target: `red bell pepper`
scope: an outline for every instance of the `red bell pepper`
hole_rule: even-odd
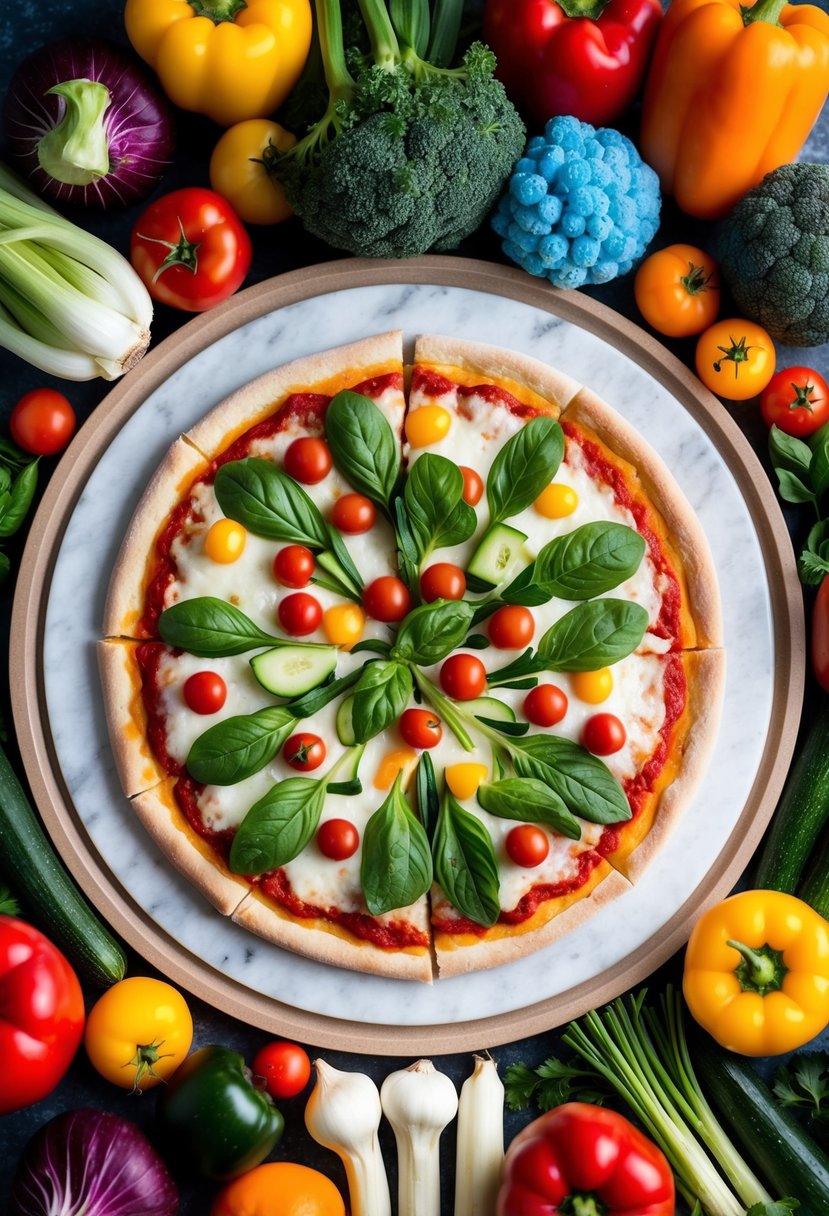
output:
[[[487,0],[484,16],[484,36],[498,58],[497,74],[514,102],[539,129],[550,117],[569,114],[599,127],[614,122],[632,103],[642,85],[663,11],[657,0]]]
[[[52,1091],[68,1069],[81,1041],[85,1020],[83,996],[77,976],[67,960],[45,936],[28,924],[8,916],[0,916],[0,1089],[0,1114],[8,1113],[37,1102]]]
[[[825,575],[819,587],[813,611],[812,622],[811,651],[813,670],[818,683],[825,691],[829,693],[829,575]]]
[[[601,1107],[576,1102],[564,1104],[531,1123],[513,1141],[506,1155],[502,1185],[498,1198],[496,1216],[628,1216],[675,1216],[675,1190],[672,1172],[664,1154],[623,1116]]]

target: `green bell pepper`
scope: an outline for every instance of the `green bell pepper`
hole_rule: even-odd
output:
[[[256,1087],[242,1055],[228,1048],[212,1044],[193,1053],[171,1077],[159,1096],[157,1115],[165,1145],[189,1168],[217,1182],[233,1179],[260,1164],[279,1141],[284,1128],[284,1119],[268,1094]]]

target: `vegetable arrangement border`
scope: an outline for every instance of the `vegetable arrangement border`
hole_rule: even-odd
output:
[[[73,441],[49,485],[31,529],[18,580],[12,620],[11,681],[15,725],[32,792],[56,847],[86,895],[125,939],[181,986],[242,1020],[327,1047],[362,1053],[400,1054],[431,1051],[438,1036],[448,1052],[513,1041],[571,1019],[636,984],[681,946],[700,911],[726,894],[757,844],[779,796],[794,748],[803,697],[805,654],[803,611],[790,541],[771,485],[738,428],[688,370],[651,337],[609,309],[589,299],[529,282],[521,272],[483,262],[450,257],[426,257],[407,263],[345,260],[300,270],[242,292],[217,309],[194,320],[149,354],[136,372],[119,383]],[[200,961],[160,930],[112,877],[79,822],[57,771],[43,698],[41,651],[50,579],[66,523],[97,460],[126,421],[173,371],[229,332],[290,303],[350,288],[386,284],[434,284],[459,287],[505,297],[543,310],[588,330],[626,354],[633,348],[643,369],[666,386],[696,420],[701,420],[717,449],[730,457],[729,465],[751,510],[770,577],[773,598],[776,680],[771,723],[772,747],[767,748],[745,809],[707,880],[655,936],[607,972],[560,995],[510,1013],[450,1026],[389,1027],[358,1024],[308,1013],[251,992]]]

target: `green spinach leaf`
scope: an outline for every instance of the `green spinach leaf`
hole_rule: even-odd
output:
[[[229,868],[236,874],[256,875],[270,871],[288,863],[302,852],[312,838],[318,826],[325,800],[326,784],[322,781],[304,777],[285,779],[274,785],[268,793],[251,807],[234,836],[229,857]]]
[[[507,778],[490,784],[484,784],[479,787],[477,797],[480,804],[485,810],[498,817],[534,823],[542,823],[571,839],[581,839],[581,828],[577,819],[572,815],[559,795],[546,784],[535,778]]]
[[[242,654],[259,647],[290,644],[283,639],[277,638],[262,631],[240,610],[233,605],[217,598],[206,596],[181,601],[162,612],[158,621],[159,634],[164,642],[173,647],[184,650],[198,657],[222,657]]]
[[[490,515],[490,527],[518,513],[531,505],[556,474],[564,454],[564,435],[559,423],[551,418],[537,417],[527,423],[503,445],[496,457],[488,475],[486,489]]]
[[[400,473],[400,450],[389,422],[374,402],[363,395],[350,391],[342,391],[335,395],[327,408],[325,421],[326,439],[336,465],[353,488],[387,509]]]
[[[297,720],[286,706],[270,706],[249,714],[233,716],[211,727],[199,736],[190,748],[186,763],[189,774],[199,783],[225,786],[235,784],[261,770],[276,754],[296,726]]]
[[[224,464],[217,472],[214,484],[216,497],[224,514],[242,524],[255,535],[287,543],[301,544],[314,550],[324,550],[330,547],[330,532],[318,508],[298,483],[271,462],[256,456]]]
[[[401,790],[401,776],[399,773],[390,794],[368,821],[363,834],[361,869],[361,883],[367,907],[372,915],[380,915],[412,904],[429,890],[433,875],[432,859],[424,826],[413,814]]]
[[[376,660],[367,664],[355,686],[352,701],[352,719],[355,741],[360,744],[375,736],[392,724],[404,710],[412,694],[413,685],[411,671],[405,663],[392,660]]]
[[[442,803],[433,841],[435,877],[452,905],[465,917],[485,927],[495,924],[500,913],[499,884],[499,873],[492,840],[482,821],[459,805],[447,791]]]
[[[631,818],[632,812],[623,788],[603,762],[572,741],[552,735],[533,735],[510,744],[514,767],[520,777],[537,779],[557,794],[571,814],[598,824],[623,822]]]
[[[461,600],[438,600],[420,606],[409,613],[402,624],[393,653],[403,659],[425,667],[442,660],[463,642],[470,627],[474,611],[474,604]]]
[[[550,671],[591,671],[615,663],[635,651],[643,639],[649,624],[649,613],[639,605],[628,601],[605,598],[579,604],[558,620],[542,637],[538,646],[538,655],[545,660]]]

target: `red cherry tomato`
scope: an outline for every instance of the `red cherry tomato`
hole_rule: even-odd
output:
[[[285,1041],[273,1041],[262,1048],[255,1056],[252,1065],[253,1076],[264,1080],[266,1092],[274,1099],[286,1099],[298,1095],[307,1086],[311,1073],[311,1062],[306,1052],[299,1045]]]
[[[326,755],[326,745],[319,736],[309,733],[299,733],[290,737],[283,746],[283,757],[290,766],[298,771],[307,772],[314,770],[322,764]]]
[[[363,592],[363,605],[367,614],[374,619],[388,623],[400,621],[407,615],[411,605],[411,598],[409,590],[399,578],[392,576],[381,576],[369,584]]]
[[[535,629],[535,622],[532,614],[528,608],[517,605],[507,605],[497,610],[490,619],[488,630],[490,640],[495,647],[502,649],[519,649],[527,646],[532,639]]]
[[[506,851],[509,857],[515,864],[524,868],[532,868],[541,864],[549,854],[549,840],[543,830],[533,824],[522,824],[511,829],[506,838],[505,845]]]
[[[440,670],[440,684],[446,694],[457,700],[473,700],[484,692],[486,685],[486,671],[480,659],[470,654],[460,653],[447,657]]]
[[[829,421],[829,388],[825,379],[812,369],[800,366],[781,369],[775,374],[763,392],[760,403],[763,419],[769,427],[775,425],[788,434],[797,437],[809,436]]]
[[[599,713],[588,718],[583,727],[581,735],[581,744],[594,754],[602,756],[612,754],[619,751],[624,745],[627,737],[625,727],[618,717],[609,713]]]
[[[302,588],[308,584],[313,574],[315,562],[313,553],[304,546],[294,544],[279,550],[275,557],[273,565],[274,575],[277,581],[286,586],[293,588]]]
[[[297,592],[286,597],[280,601],[277,614],[279,623],[286,632],[294,636],[304,636],[314,632],[320,625],[323,615],[323,611],[319,602],[312,595],[302,592]]]
[[[480,500],[483,494],[484,488],[484,483],[482,479],[476,471],[466,466],[459,466],[463,477],[463,499],[469,505],[474,507]]]
[[[466,590],[466,581],[464,572],[457,566],[450,563],[437,563],[426,568],[423,572],[420,579],[420,587],[422,599],[427,603],[431,602],[437,599],[454,600],[461,600]]]
[[[20,398],[12,411],[9,424],[12,437],[19,447],[35,455],[44,456],[53,455],[64,448],[74,432],[76,421],[74,410],[64,395],[52,389],[42,388],[30,391]]]
[[[203,715],[213,714],[222,708],[226,700],[227,688],[225,681],[219,674],[209,671],[203,671],[191,675],[185,682],[183,688],[183,694],[186,705],[194,712]]]
[[[253,249],[247,231],[226,199],[211,190],[194,187],[179,190],[158,199],[147,207],[137,221],[131,237],[131,261],[151,296],[161,302],[186,311],[199,312],[212,308],[233,294],[242,284],[250,267]]]
[[[410,708],[406,710],[400,718],[399,725],[401,735],[405,742],[415,749],[428,749],[437,745],[440,741],[443,733],[440,721],[431,710]]]
[[[317,834],[317,843],[320,850],[326,858],[338,861],[344,860],[352,856],[357,850],[360,838],[357,828],[349,821],[337,818],[328,820],[319,827]]]
[[[562,721],[566,715],[568,707],[568,699],[563,690],[553,684],[540,684],[529,692],[523,703],[523,711],[528,720],[533,724],[544,727],[550,727]]]
[[[302,437],[293,441],[286,450],[284,458],[284,470],[295,480],[304,484],[318,484],[329,474],[333,463],[330,450],[323,439],[312,437]]]
[[[817,681],[824,690],[829,692],[829,575],[825,575],[818,590],[813,611],[811,642],[811,653],[813,669]]]
[[[360,534],[369,531],[373,526],[376,520],[376,508],[370,499],[363,495],[355,493],[349,493],[338,499],[333,506],[331,516],[334,526],[340,531],[347,534]]]

